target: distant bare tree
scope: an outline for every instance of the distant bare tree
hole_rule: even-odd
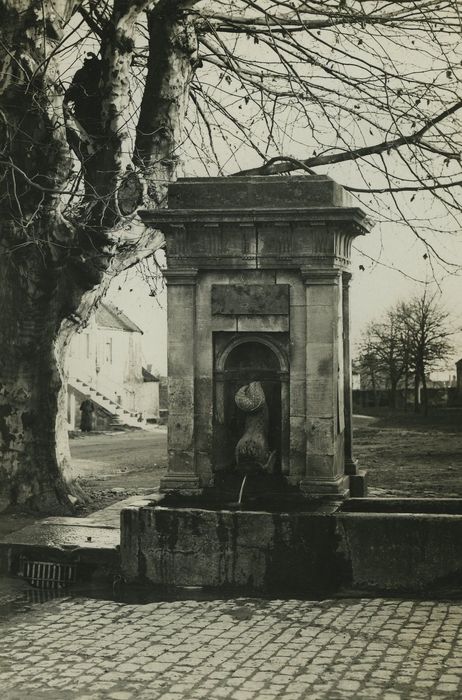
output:
[[[355,363],[358,370],[363,381],[367,378],[367,383],[370,384],[374,398],[374,406],[378,405],[377,396],[377,391],[380,387],[382,377],[379,359],[376,350],[374,338],[371,332],[371,327],[368,326],[361,341],[358,354]]]
[[[386,312],[381,320],[371,322],[366,328],[359,348],[358,363],[370,380],[374,393],[381,382],[389,388],[390,396],[390,406],[396,408],[397,387],[404,387],[404,399],[406,407],[409,376],[414,375],[414,404],[416,413],[420,410],[420,387],[422,387],[422,403],[426,414],[428,409],[427,380],[429,373],[440,366],[447,358],[452,349],[451,337],[455,332],[450,321],[450,315],[442,308],[435,294],[430,294],[427,289],[420,295],[416,295],[408,301],[401,302]]]
[[[452,350],[451,337],[455,332],[451,325],[449,313],[443,309],[436,296],[425,290],[422,295],[413,297],[410,301],[401,303],[398,308],[399,320],[406,332],[409,344],[410,363],[414,376],[414,403],[415,411],[419,412],[420,408],[419,393],[422,386],[422,403],[425,415],[428,411],[427,378],[430,372],[440,366]]]
[[[403,379],[408,367],[409,347],[406,341],[407,336],[401,322],[401,318],[396,309],[390,309],[382,320],[370,323],[366,329],[360,351],[359,359],[361,366],[368,370],[369,377],[373,378],[373,389],[376,385],[378,377],[384,381],[389,390],[390,397],[389,403],[392,408],[396,408],[397,387]]]

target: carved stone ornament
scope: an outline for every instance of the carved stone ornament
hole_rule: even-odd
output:
[[[237,468],[242,466],[248,470],[256,470],[260,468],[266,471],[271,471],[275,458],[275,453],[269,451],[268,438],[268,409],[264,392],[260,382],[253,382],[240,388],[236,394],[235,401],[239,409],[246,413],[245,431],[236,446],[235,452]]]

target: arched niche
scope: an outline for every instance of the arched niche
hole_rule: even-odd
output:
[[[237,335],[221,333],[215,348],[214,395],[214,463],[217,470],[233,470],[235,463],[235,447],[245,429],[245,414],[236,407],[235,396],[239,388],[253,381],[259,381],[262,385],[268,406],[269,420],[269,447],[276,452],[276,471],[288,474],[289,368],[286,349],[287,340],[284,333],[242,333]]]

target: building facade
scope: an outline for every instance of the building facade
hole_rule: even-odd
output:
[[[109,302],[103,302],[89,322],[86,328],[75,334],[70,344],[67,363],[68,389],[68,420],[70,429],[78,429],[80,422],[80,414],[79,409],[82,397],[89,396],[95,405],[97,427],[108,427],[111,423],[118,422],[134,425],[157,421],[159,414],[159,381],[150,371],[150,366],[144,368],[141,342],[142,330],[122,312]]]

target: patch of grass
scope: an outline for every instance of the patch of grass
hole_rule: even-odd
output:
[[[421,413],[416,414],[411,410],[406,412],[402,410],[392,410],[388,408],[370,408],[361,410],[361,415],[370,417],[374,419],[373,427],[411,429],[417,431],[437,430],[448,432],[458,432],[462,433],[462,407],[447,408],[435,407],[430,407],[427,417]],[[365,427],[363,419],[354,419],[354,423],[361,427]]]

